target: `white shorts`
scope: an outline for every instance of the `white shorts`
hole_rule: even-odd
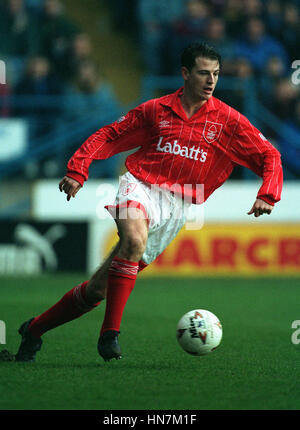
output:
[[[190,204],[186,203],[179,197],[167,190],[141,182],[128,171],[120,179],[119,187],[115,201],[113,205],[105,206],[114,218],[116,213],[116,208],[125,207],[136,207],[144,212],[145,216],[148,221],[148,238],[145,251],[142,257],[142,261],[147,265],[156,259],[176,236],[185,223],[185,211],[189,208]]]

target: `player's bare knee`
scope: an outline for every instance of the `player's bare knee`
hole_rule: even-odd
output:
[[[134,261],[139,261],[141,258],[144,252],[146,247],[147,237],[141,234],[137,233],[133,233],[131,234],[126,236],[122,238],[121,243],[119,255],[123,258]]]

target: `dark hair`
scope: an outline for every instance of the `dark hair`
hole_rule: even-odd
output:
[[[181,66],[185,67],[190,71],[194,67],[195,63],[195,59],[198,57],[207,58],[218,61],[221,68],[221,55],[211,46],[210,46],[205,43],[195,42],[186,47],[183,51],[181,57]]]

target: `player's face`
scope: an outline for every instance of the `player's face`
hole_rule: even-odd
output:
[[[182,68],[182,72],[186,87],[195,99],[203,100],[207,100],[211,97],[213,93],[218,80],[219,72],[220,68],[219,64],[217,60],[213,60],[206,58],[200,57],[196,57],[195,64],[191,71],[184,67]]]

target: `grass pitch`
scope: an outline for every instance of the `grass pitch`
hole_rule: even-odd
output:
[[[14,410],[18,409],[49,410],[193,410],[216,409],[230,410],[241,409],[300,409],[300,345],[292,344],[292,322],[300,319],[300,279],[267,279],[139,279],[125,309],[121,330],[120,341],[123,352],[122,360],[105,363],[98,355],[96,346],[105,308],[104,304],[80,318],[43,335],[44,343],[35,363],[0,362],[1,381],[0,386],[0,409]],[[30,279],[13,278],[1,278],[0,295],[0,319],[6,323],[6,345],[0,346],[16,353],[20,339],[17,330],[23,321],[42,312],[60,299],[62,295],[86,277],[76,274],[57,276],[48,276]],[[175,331],[178,320],[186,312],[196,308],[208,309],[217,315],[223,324],[223,337],[221,345],[211,354],[200,358],[186,354],[177,343]]]

